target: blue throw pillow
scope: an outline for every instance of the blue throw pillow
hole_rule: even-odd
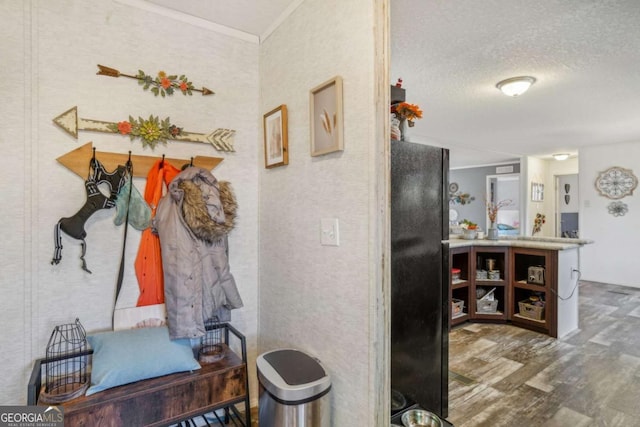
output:
[[[497,227],[500,230],[515,230],[516,228],[507,224],[498,224]]]
[[[143,328],[106,332],[88,336],[87,339],[94,352],[92,357],[91,384],[86,393],[87,396],[103,390],[125,384],[178,372],[188,371],[200,369],[199,363],[195,360],[189,339],[170,340],[168,330],[166,326]]]

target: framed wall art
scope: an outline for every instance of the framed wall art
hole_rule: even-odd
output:
[[[311,144],[310,148],[311,156],[317,156],[337,151],[343,151],[343,121],[342,78],[337,76],[310,90],[310,118]]]
[[[544,199],[544,184],[540,183],[536,183],[532,182],[531,187],[531,200],[537,202],[542,202]]]
[[[288,156],[287,107],[283,104],[272,110],[264,115],[263,120],[264,145],[265,167],[271,168],[288,164]]]

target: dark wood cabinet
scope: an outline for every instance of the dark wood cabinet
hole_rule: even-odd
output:
[[[469,321],[476,322],[509,322],[514,325],[547,334],[553,337],[558,337],[558,251],[517,247],[480,245],[450,247],[450,267],[459,271],[460,277],[456,280],[450,278],[449,303],[449,327]],[[478,300],[482,296],[489,292],[493,293],[494,301]],[[462,312],[455,312],[456,305],[463,300],[464,308]]]
[[[472,320],[507,321],[509,302],[509,274],[508,247],[474,247],[473,252],[472,267],[475,274],[471,291],[472,296],[471,315]],[[485,300],[479,301],[479,299],[489,293],[493,293],[494,300]]]
[[[557,284],[557,251],[521,248],[511,248],[510,264],[512,272],[511,286],[513,290],[510,317],[513,324],[547,334],[553,337],[557,337],[557,308],[556,304]],[[531,297],[538,300],[535,304],[531,301]]]
[[[451,281],[449,296],[450,301],[449,308],[449,313],[450,325],[453,326],[469,320],[470,293],[473,271],[471,267],[471,251],[469,247],[458,248],[450,249],[450,265],[452,272],[450,273]],[[458,271],[458,277],[453,277],[453,270]]]

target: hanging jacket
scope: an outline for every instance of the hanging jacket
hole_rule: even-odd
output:
[[[222,309],[230,310],[242,307],[243,303],[229,268],[227,234],[233,229],[237,205],[230,185],[225,182],[220,182],[207,170],[196,167],[189,167],[176,176],[169,186],[167,194],[160,200],[153,223],[154,230],[159,234],[164,275],[165,300],[170,338],[195,338],[205,334],[204,323]]]
[[[136,306],[142,306],[164,303],[164,281],[161,254],[161,248],[158,236],[149,227],[143,230],[140,241],[139,249],[134,263],[135,271],[138,282],[140,294]],[[180,171],[169,163],[162,160],[157,160],[148,173],[144,194],[145,201],[151,206],[151,219],[155,216],[158,203],[163,195],[163,191]]]

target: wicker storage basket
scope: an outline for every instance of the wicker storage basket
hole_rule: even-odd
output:
[[[459,299],[452,299],[452,317],[456,317],[462,315],[464,306],[464,301]]]
[[[498,300],[483,300],[477,299],[476,302],[476,312],[479,313],[490,313],[492,314],[497,312]]]
[[[524,317],[539,321],[543,320],[544,316],[544,306],[541,306],[530,304],[530,300],[519,301],[519,314]]]

